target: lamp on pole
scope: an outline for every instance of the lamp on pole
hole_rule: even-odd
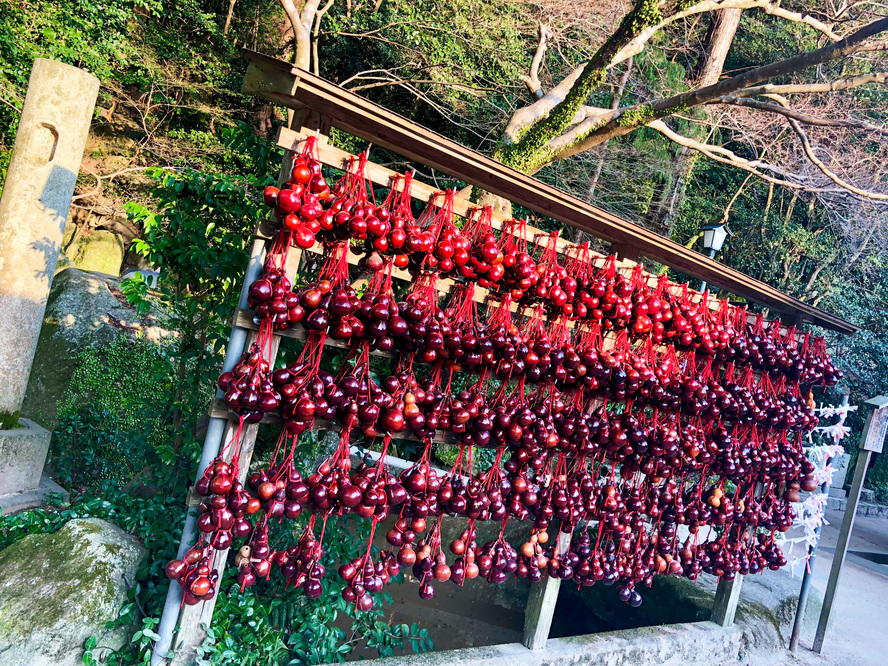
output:
[[[710,224],[702,226],[703,234],[703,249],[708,252],[710,258],[714,258],[717,252],[721,250],[726,239],[729,234],[726,223],[719,223],[717,224]],[[701,283],[700,291],[704,293],[707,289],[707,283],[704,279]]]

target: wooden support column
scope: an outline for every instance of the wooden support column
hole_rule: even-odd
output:
[[[733,625],[739,603],[743,576],[736,574],[734,579],[730,581],[722,579],[718,583],[711,616],[711,621],[723,627],[728,627]],[[761,482],[755,484],[754,494],[760,500],[764,492],[764,486]]]
[[[158,633],[162,637],[156,643],[151,666],[164,663],[174,666],[185,666],[195,663],[197,647],[202,644],[206,636],[205,626],[210,626],[217,597],[195,605],[178,608],[181,598],[181,592],[176,584],[171,584]],[[223,453],[225,460],[230,461],[236,454],[239,458],[239,480],[245,484],[258,432],[259,424],[245,424],[238,436],[238,422],[214,418],[210,420],[225,424],[211,431],[221,430],[221,437],[208,431],[207,440],[198,475],[198,479],[209,462],[205,459]],[[250,263],[242,290],[240,308],[247,307],[247,292],[250,284],[260,274],[266,253],[274,239],[273,231],[264,222],[257,231],[254,240]],[[238,325],[237,319],[232,330],[224,369],[229,370],[237,361],[241,353],[257,340],[257,332]],[[291,120],[291,128],[298,127],[319,133],[321,128],[330,128],[318,114],[298,113]],[[225,583],[223,579],[228,553],[227,549],[214,552],[212,568],[219,570],[220,578],[217,584],[217,595]],[[287,269],[291,278],[295,277],[302,254],[302,249],[291,248],[288,254]],[[289,179],[294,152],[285,151],[278,182],[280,186]],[[178,552],[181,558],[194,536],[193,524],[189,532],[188,523]],[[281,338],[276,334],[273,338],[268,360],[273,368]],[[189,494],[189,522],[196,519],[195,509],[197,498],[192,488]],[[173,637],[174,627],[178,628]]]
[[[620,259],[636,262],[639,260],[639,252],[637,247],[626,243],[612,243],[610,247],[610,252],[615,255]]]
[[[554,614],[561,583],[561,579],[546,576],[540,581],[532,585],[529,595],[525,613],[524,637],[523,642],[526,647],[531,650],[543,650],[546,645]],[[559,531],[558,549],[560,553],[566,552],[569,547],[572,534]]]
[[[821,653],[826,635],[830,627],[833,606],[847,552],[863,485],[872,454],[881,452],[888,427],[888,396],[879,396],[866,402],[872,409],[869,414],[861,438],[859,454],[843,520],[834,555],[827,587],[813,645],[813,652]]]
[[[743,576],[737,574],[732,581],[722,580],[718,583],[711,617],[711,621],[723,627],[728,627],[733,625],[739,600]]]

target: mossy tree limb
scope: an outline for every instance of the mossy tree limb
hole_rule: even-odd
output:
[[[691,90],[646,104],[629,107],[611,115],[605,122],[587,134],[584,138],[557,152],[549,151],[549,161],[564,159],[595,147],[611,139],[623,136],[653,121],[664,118],[689,109],[716,102],[722,97],[734,94],[776,77],[784,77],[809,68],[822,65],[853,54],[862,48],[864,42],[873,36],[888,31],[888,17],[873,22],[844,39],[826,46],[750,70],[734,77],[722,80],[714,84]]]
[[[712,157],[720,149],[677,133],[662,120],[707,105],[725,104],[728,99],[754,96],[766,81],[793,75],[873,48],[867,39],[888,31],[888,18],[875,20],[841,39],[831,28],[808,16],[787,11],[765,0],[635,0],[631,10],[588,62],[581,65],[534,102],[515,111],[505,129],[501,146],[493,155],[503,163],[527,174],[535,173],[545,166],[589,150],[647,126],[687,149]],[[803,24],[829,38],[827,45],[744,72],[736,77],[710,82],[704,77],[691,90],[669,97],[647,101],[622,109],[600,109],[586,105],[590,93],[604,82],[608,68],[640,51],[658,30],[682,17],[711,12],[726,12],[736,18],[741,10],[757,8],[786,21]],[[833,177],[834,182],[856,196],[867,198],[882,197]],[[720,160],[746,170],[748,166],[730,154],[721,154]],[[788,171],[779,165],[763,165],[764,171],[775,173],[784,174]],[[725,50],[714,67],[720,72]],[[813,124],[827,124],[814,117]],[[782,176],[780,184],[791,182]],[[734,30],[734,22],[726,30]]]
[[[522,133],[516,142],[502,147],[495,156],[501,162],[526,173],[533,173],[550,161],[552,156],[548,144],[570,127],[576,114],[585,103],[591,92],[605,81],[607,70],[617,53],[628,44],[647,26],[658,22],[662,17],[657,0],[636,0],[634,7],[623,19],[617,29],[582,68],[581,72],[562,101],[555,106],[547,116],[539,120]]]

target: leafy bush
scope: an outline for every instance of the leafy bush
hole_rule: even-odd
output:
[[[50,460],[60,480],[66,484],[91,485],[104,480],[121,487],[148,464],[175,456],[168,449],[174,438],[169,406],[157,398],[169,390],[170,379],[165,374],[171,361],[170,355],[175,351],[173,342],[154,343],[141,339],[133,340],[122,335],[107,347],[86,349],[80,354],[67,396],[61,402],[59,410],[59,424],[53,436]],[[209,399],[206,392],[194,399]]]

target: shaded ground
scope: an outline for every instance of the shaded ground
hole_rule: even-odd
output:
[[[807,635],[803,633],[798,650],[794,656],[787,652],[782,663],[772,657],[766,662],[810,666],[883,666],[888,663],[888,634],[885,630],[885,619],[888,615],[888,567],[852,553],[847,556],[834,606],[832,626],[826,637],[821,655],[812,652],[813,634]],[[857,516],[852,530],[851,551],[888,554],[888,519]],[[833,558],[833,554],[843,516],[843,512],[827,511],[827,519],[831,524],[824,529],[814,568],[813,586],[824,594]]]

